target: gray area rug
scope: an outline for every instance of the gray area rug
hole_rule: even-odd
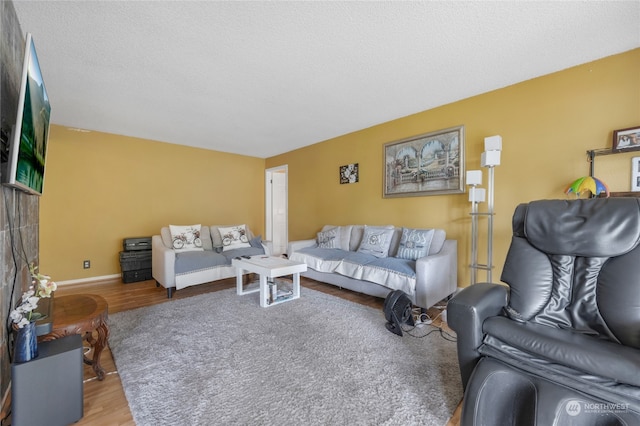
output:
[[[237,297],[234,288],[111,315],[109,343],[136,425],[182,425],[445,425],[462,398],[462,392],[455,343],[445,340],[437,332],[423,338],[400,337],[386,330],[384,312],[303,287],[300,299],[267,308],[260,308],[257,293]],[[424,335],[430,327],[424,327],[414,333]]]

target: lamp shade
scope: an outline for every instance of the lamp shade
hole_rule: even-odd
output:
[[[491,167],[500,165],[500,157],[501,151],[495,150],[486,151],[481,154],[481,167]]]
[[[466,172],[466,184],[469,185],[478,185],[482,184],[482,170],[470,170]]]
[[[483,188],[471,187],[473,188],[469,188],[469,202],[479,203],[481,202],[485,202],[485,195],[486,193],[484,188]]]
[[[566,195],[567,194],[575,193],[578,197],[583,193],[587,191],[591,193],[594,197],[599,195],[603,192],[605,192],[606,196],[609,197],[610,193],[607,185],[601,180],[591,176],[586,176],[578,179],[573,182],[569,185],[565,191]]]
[[[502,137],[499,135],[495,135],[488,137],[484,138],[485,151],[491,151],[496,150],[501,151],[502,149]]]

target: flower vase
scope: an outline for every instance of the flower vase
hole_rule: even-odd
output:
[[[36,329],[36,322],[32,321],[23,327],[15,330],[13,361],[15,363],[21,363],[29,361],[37,357],[38,353]]]

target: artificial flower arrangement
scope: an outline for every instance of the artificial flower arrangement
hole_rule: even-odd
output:
[[[38,266],[34,266],[31,262],[29,269],[32,279],[32,286],[22,296],[21,302],[10,314],[10,318],[13,323],[15,328],[22,328],[31,322],[40,318],[42,314],[35,312],[39,299],[51,297],[51,293],[57,289],[57,285],[50,277],[37,272]]]

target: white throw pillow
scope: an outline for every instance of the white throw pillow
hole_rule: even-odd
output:
[[[339,246],[337,248],[347,251],[355,251],[358,245],[357,243],[354,249],[350,249],[350,242],[353,225],[348,225],[338,226],[327,224],[329,225],[324,225],[320,232],[328,231],[334,228],[340,228]]]
[[[362,239],[357,252],[366,253],[381,258],[387,257],[394,231],[393,227],[373,227],[365,225]]]
[[[331,249],[336,248],[341,248],[340,245],[341,233],[339,227],[335,227],[328,230],[322,231],[317,233],[317,240],[319,248],[327,248]]]
[[[419,258],[427,256],[434,236],[434,229],[424,230],[426,229],[419,229],[403,228],[400,243],[396,257],[399,258],[411,260],[416,260]]]
[[[246,248],[251,247],[245,224],[240,225],[229,227],[219,227],[218,230],[220,234],[222,241],[223,252],[224,251],[240,248]]]
[[[172,246],[175,251],[203,251],[202,242],[200,236],[201,224],[184,226],[169,225],[171,237]]]

